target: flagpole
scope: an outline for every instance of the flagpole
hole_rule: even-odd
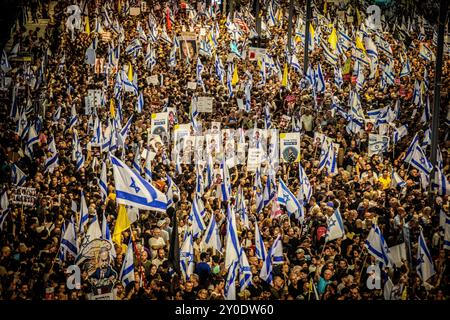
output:
[[[439,140],[438,131],[440,116],[439,117],[440,109],[440,98],[441,82],[443,62],[444,36],[447,16],[448,0],[441,0],[439,12],[440,12],[438,23],[438,33],[437,52],[435,69],[434,90],[434,94],[432,122],[432,135],[431,154],[430,159],[433,167],[430,174],[430,181],[429,185],[430,197],[434,179],[434,173],[437,162],[437,148]]]
[[[293,2],[295,1],[291,0],[290,1],[289,5],[289,9],[288,28],[288,49],[291,55],[292,55],[292,49],[291,42],[292,36],[293,18],[293,8],[294,10]]]
[[[308,65],[308,61],[309,39],[310,34],[309,30],[310,26],[310,22],[312,13],[311,0],[307,0],[306,16],[305,35],[304,57],[303,73],[305,77],[306,75]]]

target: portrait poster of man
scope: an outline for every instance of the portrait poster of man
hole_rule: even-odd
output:
[[[204,148],[205,136],[195,136],[195,141],[194,160],[197,162],[203,161],[204,157]]]
[[[206,137],[206,144],[207,148],[206,152],[212,156],[213,160],[217,160],[219,158],[217,158],[221,152],[220,141],[220,134],[208,134],[204,137]]]
[[[159,135],[161,138],[163,142],[168,142],[168,132],[167,134],[168,126],[168,115],[167,111],[162,113],[153,113],[151,116],[151,133],[155,135]]]
[[[195,136],[185,136],[183,146],[183,155],[181,159],[181,162],[184,164],[191,164],[191,159],[193,155],[195,142]]]
[[[221,123],[219,122],[211,122],[211,132],[212,134],[216,134],[220,132],[221,127]]]
[[[267,142],[267,130],[263,129],[254,128],[249,130],[249,148],[261,148],[266,151],[267,149],[266,140]]]
[[[180,37],[178,38],[180,45],[180,57],[182,61],[187,61],[185,60],[189,59],[189,61],[195,61],[197,58],[197,36],[195,32],[182,32]]]
[[[296,132],[297,133],[280,133],[280,149],[282,162],[287,162],[291,163],[300,161],[300,133]]]
[[[87,280],[90,288],[90,299],[95,300],[97,296],[101,295],[105,299],[114,300],[114,293],[113,289],[118,279],[118,272],[111,267],[112,243],[109,241],[101,239],[96,239],[87,243],[82,249],[75,262],[82,270],[87,272],[88,276]]]

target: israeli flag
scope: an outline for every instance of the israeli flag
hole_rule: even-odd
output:
[[[277,198],[278,202],[279,203],[285,206],[287,210],[289,215],[294,214],[295,214],[296,218],[299,218],[299,214],[301,210],[301,206],[299,201],[298,200],[289,189],[285,184],[281,178],[280,177],[278,188]]]
[[[412,99],[414,104],[418,106],[420,106],[422,103],[422,96],[420,82],[417,80],[415,80],[414,88],[413,92],[413,96]]]
[[[225,158],[221,163],[220,168],[222,172],[222,179],[221,183],[218,187],[218,198],[222,201],[227,201],[230,199],[231,195],[231,185],[229,175],[228,167],[225,161]]]
[[[134,265],[133,246],[132,241],[131,236],[128,244],[127,249],[123,262],[121,270],[120,275],[119,277],[124,287],[125,287],[129,284],[135,281],[134,270]]]
[[[378,226],[374,224],[371,229],[367,238],[365,242],[365,245],[370,254],[375,257],[375,258],[386,266],[390,266],[391,264],[390,250]]]
[[[394,132],[393,141],[394,145],[396,145],[403,137],[407,136],[408,132],[408,125],[406,124],[398,128],[395,128]]]
[[[342,84],[343,84],[343,80],[342,71],[340,67],[335,67],[334,70],[334,81],[337,87],[340,88],[341,88]]]
[[[290,60],[290,64],[294,69],[296,71],[299,73],[303,72],[301,70],[301,69],[298,59],[295,53],[293,54],[292,55]]]
[[[390,138],[387,136],[375,134],[369,134],[368,153],[369,157],[375,154],[380,154],[388,150],[389,142]]]
[[[431,172],[433,167],[431,163],[427,158],[422,148],[418,145],[416,145],[414,151],[413,151],[411,160],[410,164],[416,168],[421,172],[422,172],[427,175],[430,175]]]
[[[326,242],[334,240],[340,238],[344,237],[345,233],[344,229],[344,225],[342,219],[339,209],[336,209],[331,217],[328,218],[327,225],[327,231],[325,239]]]
[[[449,250],[450,248],[450,217],[449,219],[446,215],[445,219],[444,230],[444,244],[443,248],[447,250]],[[441,212],[443,212],[442,210]]]
[[[83,191],[81,191],[80,210],[80,217],[79,228],[79,232],[84,232],[85,225],[86,226],[87,226],[89,218],[87,203],[86,204],[85,196]]]
[[[406,186],[406,183],[400,176],[397,172],[393,170],[393,172],[392,170],[391,186],[395,187],[399,187],[402,188]]]
[[[402,66],[402,69],[400,73],[400,78],[408,76],[410,76],[411,72],[411,68],[410,63],[408,58],[406,58]]]
[[[222,249],[220,237],[217,227],[217,223],[216,223],[214,214],[211,214],[210,221],[203,238],[203,242],[207,248],[211,247],[220,252],[221,252]]]
[[[136,107],[136,112],[138,113],[142,113],[142,112],[144,105],[144,100],[142,91],[141,91],[138,96]]]
[[[236,281],[237,269],[239,262],[238,260],[234,260],[231,265],[232,266],[228,269],[228,273],[227,276],[224,290],[225,300],[236,300]]]
[[[250,266],[247,257],[243,248],[241,246],[241,250],[239,258],[239,268],[238,272],[239,274],[239,278],[240,292],[241,292],[246,289],[247,286],[251,284],[252,278],[252,274]]]
[[[53,173],[53,171],[58,165],[59,160],[58,156],[58,152],[55,144],[55,140],[53,136],[51,136],[49,145],[48,149],[51,153],[50,157],[49,157],[45,160],[44,167],[44,172],[48,172]]]
[[[423,43],[420,44],[419,56],[428,62],[435,61],[435,56],[433,52],[428,46]]]
[[[199,203],[197,195],[196,197],[195,195],[194,200],[192,203],[189,219],[192,223],[192,234],[194,238],[198,238],[200,236],[201,232],[205,230],[207,228],[206,227],[203,220]]]
[[[424,283],[429,279],[436,274],[433,263],[431,254],[428,249],[424,237],[421,229],[418,242],[417,261],[416,271]]]
[[[306,201],[304,202],[309,202],[312,195],[312,188],[308,177],[303,167],[302,167],[300,161],[299,163],[299,182],[301,186],[300,188],[301,192],[301,197],[299,198]]]
[[[442,196],[450,195],[450,184],[443,172],[439,166],[435,166],[435,176],[434,180],[436,181],[432,184],[433,188],[433,189],[437,190],[437,194],[441,195]]]
[[[257,221],[254,222],[255,228],[255,254],[258,259],[265,261],[267,254],[263,239],[259,230],[258,223]]]
[[[73,221],[73,217],[72,217],[62,237],[60,245],[65,252],[69,252],[75,259],[78,255],[78,251],[79,251],[77,242],[77,238],[76,234],[75,225]]]
[[[239,255],[241,247],[240,244],[237,231],[235,214],[233,210],[228,203],[227,210],[227,230],[226,243],[225,264],[225,268],[229,268],[233,262],[239,259]]]
[[[320,63],[319,63],[316,71],[315,72],[315,91],[318,93],[324,93],[326,88],[325,82]]]
[[[117,203],[131,206],[139,209],[163,212],[167,209],[167,199],[164,194],[154,187],[137,173],[132,170],[119,159],[111,155],[116,191],[116,199]]]
[[[194,259],[193,238],[191,232],[187,231],[185,231],[187,235],[184,240],[184,241],[180,250],[180,264],[182,273],[185,279],[189,281],[190,277],[194,271],[195,266]]]
[[[273,280],[273,276],[272,272],[273,268],[272,264],[283,264],[283,256],[281,240],[281,236],[278,235],[271,248],[270,248],[265,260],[262,268],[260,272],[260,278],[264,280],[267,283],[272,285]]]
[[[172,178],[167,174],[166,173],[167,182],[167,186],[168,186],[166,194],[167,200],[168,201],[167,203],[168,207],[172,207],[174,206],[173,197],[175,195],[177,195],[178,198],[180,195],[180,191],[177,185],[174,183]]]
[[[425,100],[425,103],[424,110],[421,117],[420,122],[426,124],[431,122],[432,115],[431,114],[430,104],[429,99],[429,97],[428,94]]]
[[[105,201],[108,195],[107,180],[107,174],[106,161],[103,161],[100,178],[98,181],[100,191],[102,196],[102,200]]]
[[[23,186],[25,184],[27,177],[25,174],[17,165],[13,164],[11,168],[12,170],[11,179],[12,177],[12,184],[13,184],[19,187]]]
[[[408,163],[411,161],[413,153],[415,149],[416,145],[420,144],[419,143],[419,141],[418,134],[416,133],[411,142],[406,152],[405,156],[404,161]]]

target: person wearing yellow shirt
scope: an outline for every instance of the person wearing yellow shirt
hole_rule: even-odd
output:
[[[387,170],[383,170],[382,176],[378,179],[379,182],[382,186],[382,190],[385,190],[389,188],[391,183],[391,178]]]

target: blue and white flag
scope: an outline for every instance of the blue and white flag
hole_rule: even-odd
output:
[[[398,128],[395,128],[393,138],[393,144],[396,145],[403,137],[407,136],[408,132],[408,125],[406,124]]]
[[[422,92],[420,82],[417,80],[415,80],[414,88],[413,92],[413,96],[412,99],[414,104],[418,106],[420,106],[422,103]]]
[[[413,166],[421,172],[422,172],[427,175],[430,175],[431,171],[432,171],[433,167],[431,163],[427,158],[422,148],[418,145],[416,145],[414,151],[413,149],[412,157],[410,163]]]
[[[211,247],[220,252],[221,252],[222,249],[220,237],[217,227],[217,225],[214,214],[211,214],[209,224],[204,235],[202,243],[204,243],[206,247],[207,248]]]
[[[194,195],[194,200],[193,200],[189,217],[189,221],[191,221],[192,222],[191,229],[192,234],[194,238],[198,238],[200,236],[201,232],[205,230],[207,228],[206,227],[203,220],[198,197]]]
[[[228,270],[225,286],[224,290],[225,300],[236,300],[236,281],[237,269],[239,262],[238,260],[234,260],[231,264]]]
[[[420,122],[426,124],[431,123],[431,117],[432,119],[430,104],[429,97],[427,94],[425,101],[424,110],[421,117]]]
[[[340,66],[336,67],[334,67],[334,81],[335,85],[339,88],[341,88],[343,81],[342,70]]]
[[[320,63],[319,63],[317,68],[315,72],[315,81],[314,79],[315,87],[315,92],[318,93],[324,93],[326,88],[324,76],[322,72],[322,69]]]
[[[13,164],[11,168],[12,172],[11,174],[12,182],[13,185],[20,187],[24,185],[27,179],[27,176],[17,165]]]
[[[428,249],[422,230],[421,229],[418,242],[417,261],[416,271],[423,282],[425,282],[429,279],[436,274],[433,263],[431,254]]]
[[[408,58],[406,57],[404,62],[403,62],[401,71],[399,76],[400,78],[410,76],[411,72],[411,68],[410,63]]]
[[[299,164],[299,179],[301,195],[300,199],[306,201],[304,202],[309,202],[312,195],[312,188],[308,177],[303,167],[302,167],[300,161]]]
[[[220,167],[222,174],[221,184],[218,187],[217,194],[218,192],[218,198],[222,201],[227,201],[230,199],[231,195],[231,184],[229,174],[228,167],[225,161],[225,159],[224,158],[220,165]]]
[[[430,62],[435,61],[435,56],[433,52],[425,43],[421,43],[420,46],[419,52],[419,56],[425,60],[425,61]]]
[[[69,252],[75,259],[78,255],[78,250],[79,252],[77,241],[76,231],[75,228],[75,224],[73,221],[73,217],[72,217],[62,237],[60,245],[66,251],[64,252]]]
[[[84,192],[82,191],[81,191],[80,210],[80,214],[79,229],[78,227],[79,232],[84,232],[85,226],[87,226],[89,221],[89,214],[87,204],[85,198]]]
[[[432,141],[432,131],[430,127],[424,132],[424,138],[421,144],[421,147],[426,148],[429,144],[431,147]]]
[[[136,105],[136,112],[138,113],[142,113],[144,106],[144,100],[142,91],[141,91],[138,96],[137,102]]]
[[[201,62],[200,58],[198,57],[197,61],[196,74],[196,80],[198,85],[202,86],[204,92],[206,92],[205,86],[202,78],[202,74],[204,70],[204,67],[202,63]]]
[[[28,131],[28,136],[27,140],[25,144],[25,153],[28,157],[32,158],[33,154],[33,147],[34,145],[39,143],[39,137],[37,132],[35,128],[35,125],[31,125]]]
[[[48,149],[51,154],[48,158],[46,158],[44,165],[44,172],[48,172],[53,173],[53,170],[59,165],[59,161],[58,152],[56,147],[55,140],[53,136],[52,137],[51,135],[49,144]]]
[[[102,200],[105,201],[108,196],[107,179],[107,174],[106,161],[103,161],[100,178],[99,178],[98,182],[100,191],[102,196]]]
[[[450,248],[450,218],[447,216],[445,216],[444,231],[444,243],[443,248],[447,250],[449,250]],[[443,212],[442,210],[441,213]]]
[[[443,196],[450,195],[450,184],[444,173],[439,166],[435,166],[434,177],[434,181],[432,185],[433,189],[435,189],[436,190],[438,195]]]
[[[132,241],[131,236],[130,238],[125,255],[119,277],[124,287],[125,287],[129,284],[135,281],[134,266],[133,244]]]
[[[368,152],[368,156],[370,157],[375,154],[382,154],[382,153],[387,151],[389,146],[389,142],[390,138],[387,136],[376,134],[369,134]]]
[[[295,214],[296,218],[300,218],[301,206],[300,202],[298,200],[289,189],[285,184],[281,178],[280,177],[278,188],[277,198],[278,202],[279,203],[285,206],[289,215]]]
[[[167,199],[165,194],[164,194],[154,187],[137,173],[131,169],[119,159],[111,155],[116,191],[116,203],[121,204],[128,205],[139,209],[163,212],[167,209]]]
[[[227,210],[227,232],[226,241],[225,264],[225,268],[229,268],[234,261],[239,260],[239,256],[241,249],[237,231],[235,214],[231,206],[228,203]]]
[[[416,146],[419,145],[419,138],[417,133],[416,133],[411,142],[406,152],[405,156],[404,161],[408,163],[411,161],[413,154],[414,151]]]
[[[267,254],[263,239],[259,230],[258,223],[257,221],[254,222],[255,228],[255,254],[258,259],[265,261]]]
[[[8,58],[6,53],[3,49],[1,60],[0,67],[4,73],[8,73],[11,69],[11,66],[8,60]]]
[[[281,240],[281,236],[279,235],[274,242],[272,246],[267,254],[266,258],[264,261],[263,266],[260,272],[260,278],[264,280],[267,284],[272,284],[273,280],[273,276],[272,272],[273,268],[272,264],[279,264],[283,263],[283,256]]]
[[[397,172],[393,170],[392,172],[391,183],[391,187],[398,187],[402,188],[406,186],[406,183],[400,176]]]
[[[370,254],[375,257],[375,258],[386,266],[391,265],[391,261],[390,252],[389,248],[378,226],[374,224],[371,229],[367,238],[365,241],[365,245]]]
[[[190,277],[194,271],[195,265],[194,260],[193,237],[190,231],[185,231],[187,234],[180,250],[180,265],[182,273],[185,279],[189,281]]]
[[[111,245],[110,255],[113,259],[114,258],[116,257],[116,253],[114,245],[112,241],[111,234],[105,214],[103,212],[102,229],[102,239],[107,240]]]
[[[241,292],[247,288],[247,286],[251,284],[252,278],[252,274],[250,266],[247,257],[245,253],[244,248],[241,247],[241,251],[239,257],[239,268],[238,272],[239,274],[239,278],[240,292]]]
[[[236,212],[239,213],[241,222],[242,222],[245,228],[249,229],[250,227],[249,220],[247,212],[247,207],[245,202],[245,198],[241,186],[239,186],[236,204]]]
[[[334,240],[340,238],[344,237],[345,233],[344,226],[341,215],[339,211],[339,209],[336,209],[333,214],[333,215],[328,218],[327,225],[327,231],[325,239],[326,242]]]

